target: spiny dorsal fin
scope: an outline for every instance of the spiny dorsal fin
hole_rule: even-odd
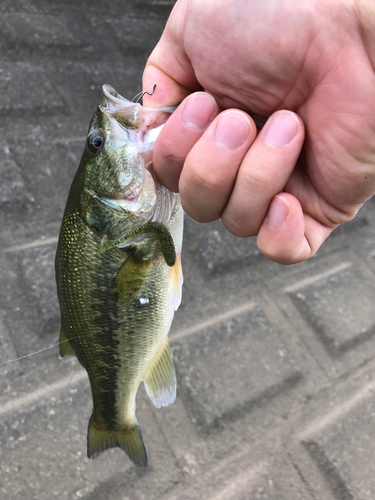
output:
[[[63,329],[61,327],[59,339],[60,345],[59,344],[60,356],[63,357],[69,355],[75,356],[76,355],[72,347],[70,342]]]
[[[94,459],[107,449],[118,447],[124,451],[136,466],[143,468],[147,467],[147,456],[143,441],[141,430],[136,419],[132,424],[125,428],[120,430],[109,430],[100,428],[95,422],[92,415],[88,425],[87,446],[87,452],[88,458]]]
[[[167,406],[175,401],[176,395],[176,378],[172,355],[168,341],[159,350],[156,355],[153,363],[145,375],[143,379],[146,391],[151,400],[156,407],[159,408],[163,406]]]

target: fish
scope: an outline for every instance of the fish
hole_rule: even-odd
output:
[[[103,100],[96,110],[91,120],[81,161],[69,192],[58,241],[55,264],[57,289],[61,313],[60,356],[75,355],[87,372],[91,388],[93,407],[87,434],[87,456],[93,459],[109,448],[120,447],[137,467],[145,468],[147,464],[147,456],[140,427],[135,415],[137,390],[143,380],[147,395],[158,409],[173,403],[176,397],[176,377],[173,359],[167,336],[175,313],[180,304],[183,279],[181,264],[181,253],[183,230],[183,213],[180,196],[158,183],[153,172],[153,151],[156,138],[175,107],[149,108],[123,98],[110,84],[102,87]]]

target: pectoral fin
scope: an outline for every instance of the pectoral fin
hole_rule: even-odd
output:
[[[145,375],[143,379],[146,391],[151,400],[156,407],[159,408],[163,406],[167,406],[175,401],[176,395],[176,378],[172,355],[168,341],[158,351],[152,365]]]
[[[70,342],[63,329],[61,327],[59,339],[59,344],[60,356],[63,357],[67,355],[70,355],[74,356],[76,355],[72,347]]]
[[[114,286],[114,290],[118,295],[120,301],[125,301],[135,297],[141,288],[145,280],[151,262],[150,260],[144,261],[136,259],[133,255],[129,255],[117,275]]]

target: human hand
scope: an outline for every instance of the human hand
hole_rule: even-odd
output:
[[[192,92],[204,89],[212,95],[200,92],[187,97],[166,124],[156,143],[154,155],[154,170],[159,180],[170,189],[180,192],[184,210],[197,221],[206,222],[220,218],[229,231],[239,236],[257,236],[258,247],[269,258],[281,263],[297,263],[311,257],[335,227],[353,218],[361,206],[375,191],[375,35],[375,9],[368,0],[307,0],[297,3],[292,0],[280,2],[248,0],[178,0],[161,39],[148,61],[144,75],[144,89],[150,89],[155,81],[158,89],[153,96],[144,98],[145,105],[171,105],[181,101]],[[270,117],[258,137],[254,122],[247,113]],[[304,124],[307,138],[304,143]]]

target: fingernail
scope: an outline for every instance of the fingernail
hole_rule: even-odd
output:
[[[192,95],[185,101],[181,116],[183,122],[190,128],[201,130],[205,128],[210,122],[216,109],[216,104],[214,99],[206,93],[198,93]]]
[[[214,141],[220,146],[226,149],[232,149],[230,150],[238,149],[245,142],[249,135],[250,131],[250,125],[246,118],[239,112],[228,111],[221,116],[217,122],[214,134]]]
[[[289,204],[282,196],[278,195],[272,200],[266,219],[266,222],[268,226],[275,229],[281,227],[287,217],[289,213]]]
[[[282,147],[287,145],[294,138],[298,131],[298,124],[296,118],[290,113],[286,111],[282,111],[275,114],[270,118],[266,125],[264,135],[263,137],[265,142],[271,146],[276,147]]]

